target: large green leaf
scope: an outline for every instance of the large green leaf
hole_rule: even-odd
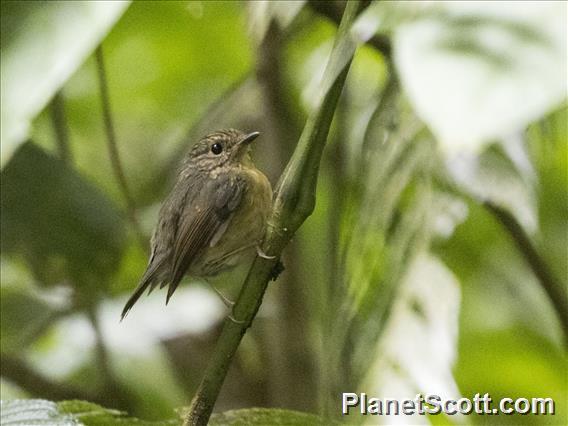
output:
[[[147,421],[127,416],[124,412],[105,408],[93,403],[77,400],[57,402],[37,399],[28,399],[26,400],[2,400],[1,405],[1,411],[0,420],[2,424],[8,424],[16,426],[26,426],[33,425],[68,426],[80,425],[89,426],[108,426],[112,425],[133,426],[167,426],[180,424],[178,420],[174,419],[151,421]],[[209,423],[213,426],[263,426],[267,425],[306,426],[316,426],[333,424],[313,414],[290,410],[280,409],[253,408],[229,411],[213,415]]]
[[[19,143],[23,142],[28,135],[30,124],[33,119],[99,43],[128,6],[129,1],[101,2],[1,2],[1,122],[1,160],[3,166]]]
[[[8,424],[16,426],[42,425],[57,426],[72,426],[76,425],[93,426],[117,425],[128,426],[166,426],[179,424],[176,420],[146,421],[131,417],[122,412],[104,408],[96,404],[78,400],[57,402],[35,399],[27,400],[7,400],[1,402],[1,411],[0,420],[2,424]]]
[[[23,255],[31,267],[36,277],[45,283],[55,283],[69,277],[78,284],[88,283],[99,287],[116,268],[120,260],[125,240],[123,219],[113,204],[95,187],[58,159],[49,155],[32,143],[26,143],[17,152],[1,173],[1,210],[2,252]]]
[[[405,90],[418,114],[430,127],[445,148],[452,150],[476,150],[482,144],[523,130],[526,125],[542,116],[564,100],[567,92],[566,79],[566,2],[526,2],[521,5],[509,2],[433,2],[427,5],[402,2],[400,7],[416,15],[415,19],[406,22],[396,28],[394,42],[394,58]]]
[[[460,399],[460,392],[452,374],[452,369],[457,358],[458,320],[460,301],[460,292],[459,283],[454,276],[440,260],[424,251],[414,260],[403,279],[382,337],[377,344],[377,357],[371,364],[365,382],[359,389],[380,398],[413,399],[417,393],[440,395],[444,398]],[[407,421],[416,424],[425,424],[429,423],[424,416],[415,415]],[[383,423],[394,422],[397,416],[387,414]],[[377,420],[371,418],[360,421],[372,424]],[[457,424],[462,419],[458,418],[454,420]]]

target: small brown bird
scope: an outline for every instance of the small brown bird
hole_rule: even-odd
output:
[[[201,139],[190,151],[184,159],[174,187],[160,210],[158,223],[151,240],[151,254],[147,268],[134,292],[124,307],[121,318],[125,316],[147,288],[149,293],[158,285],[162,288],[169,284],[166,305],[185,274],[205,278],[215,275],[236,265],[257,248],[264,234],[267,219],[272,203],[272,190],[267,177],[254,166],[250,154],[250,143],[259,136],[258,131],[248,134],[232,129],[214,132]]]

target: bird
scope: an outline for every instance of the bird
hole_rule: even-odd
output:
[[[163,288],[167,286],[166,306],[185,275],[206,280],[241,263],[256,249],[259,255],[266,257],[259,248],[272,205],[272,189],[269,180],[255,165],[251,157],[251,143],[259,136],[259,132],[246,133],[232,128],[213,132],[200,139],[184,157],[173,188],[161,206],[157,223],[151,239],[151,251],[147,267],[137,286],[125,305],[121,315],[121,322],[146,290],[150,293],[157,287]],[[232,303],[213,287],[227,303]]]

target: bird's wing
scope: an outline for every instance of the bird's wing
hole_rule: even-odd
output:
[[[243,179],[220,178],[207,181],[198,195],[187,202],[179,219],[173,250],[170,279],[167,297],[167,303],[190,266],[192,261],[209,245],[213,238],[218,241],[220,232],[226,231],[226,223],[231,219],[231,215],[239,205],[247,185]]]

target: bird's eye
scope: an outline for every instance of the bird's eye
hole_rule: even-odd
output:
[[[211,147],[211,152],[216,155],[218,155],[223,151],[223,147],[222,144],[218,143],[214,143]]]

